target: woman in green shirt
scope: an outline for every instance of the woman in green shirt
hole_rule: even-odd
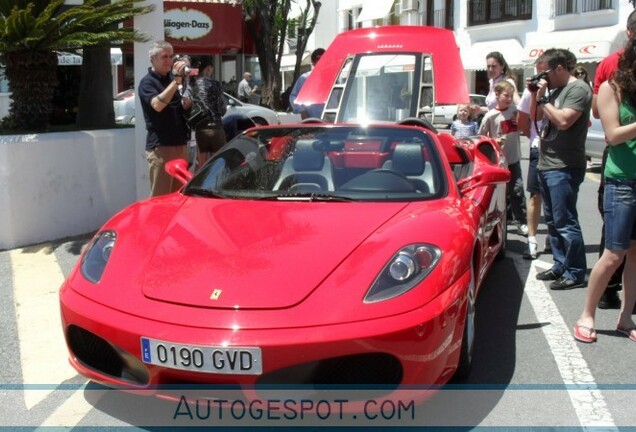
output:
[[[604,204],[605,236],[605,250],[592,270],[589,280],[587,293],[583,312],[574,328],[574,337],[579,341],[588,343],[596,341],[597,335],[594,329],[596,307],[612,275],[626,256],[623,278],[623,300],[616,328],[617,332],[636,342],[636,326],[632,317],[632,313],[636,302],[636,70],[633,66],[636,62],[636,39],[630,38],[619,61],[619,67],[611,79],[600,86],[598,96],[598,109],[609,147],[609,153],[604,173],[605,177]]]

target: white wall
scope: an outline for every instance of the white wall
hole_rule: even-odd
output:
[[[0,229],[0,249],[8,249],[55,239],[87,233],[97,229],[111,216],[136,200],[134,128],[123,129],[23,135],[0,136]]]

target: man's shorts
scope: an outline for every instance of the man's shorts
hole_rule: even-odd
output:
[[[527,178],[526,185],[526,189],[530,194],[532,196],[540,194],[539,179],[537,167],[539,158],[539,147],[531,147],[529,154],[529,161]]]

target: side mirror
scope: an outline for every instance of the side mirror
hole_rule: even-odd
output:
[[[228,106],[232,107],[236,105],[236,104],[235,100],[231,99],[232,98],[227,98],[227,102]]]
[[[175,159],[170,161],[165,164],[165,169],[167,173],[178,180],[183,184],[185,184],[194,176],[188,169],[188,162],[183,159]]]
[[[471,176],[456,182],[462,193],[466,193],[478,187],[500,183],[506,183],[511,179],[510,171],[506,168],[494,166],[482,166]]]

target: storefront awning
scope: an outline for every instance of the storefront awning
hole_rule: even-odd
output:
[[[288,54],[281,57],[280,71],[293,71],[295,66],[296,58],[296,54]],[[303,65],[307,66],[311,64],[310,58],[310,54],[308,54],[301,60],[301,66]]]
[[[490,41],[476,42],[465,48],[460,48],[460,53],[463,65],[466,70],[486,70],[486,57],[490,52],[497,51],[503,55],[510,68],[515,68],[522,67],[521,56],[523,48],[521,44],[517,39],[511,38],[512,39],[494,40]]]
[[[533,35],[529,35],[529,40],[523,51],[522,61],[527,64],[533,64],[540,55],[546,50],[552,48],[564,48],[569,50],[576,56],[579,63],[600,61],[606,56],[622,47],[626,40],[626,32],[624,26],[616,26],[607,28],[593,28],[581,30],[559,31]]]
[[[365,21],[369,21],[377,19],[382,19],[388,17],[390,13],[393,6],[394,0],[364,0],[362,10],[360,14],[356,20],[357,23]]]
[[[57,52],[58,61],[58,65],[63,66],[77,66],[82,65],[82,56],[76,54],[61,52]],[[111,65],[116,66],[122,64],[122,52],[120,48],[110,48],[111,56]]]

